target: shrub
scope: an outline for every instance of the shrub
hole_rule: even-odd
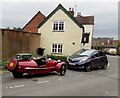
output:
[[[0,61],[0,68],[2,71],[6,71],[7,70],[6,67],[7,63],[8,65],[9,60],[8,59],[4,59]]]
[[[59,56],[51,55],[47,55],[47,58],[52,58],[50,59],[57,60],[66,61],[67,57],[65,56]]]

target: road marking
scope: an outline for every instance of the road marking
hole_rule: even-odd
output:
[[[14,88],[23,87],[25,85],[15,85],[17,86],[12,86],[8,87],[8,86],[5,88]]]
[[[107,94],[110,92],[105,92]]]
[[[62,80],[62,78],[57,79],[60,80]]]
[[[36,82],[39,84],[46,83],[50,81],[43,81],[41,82]]]

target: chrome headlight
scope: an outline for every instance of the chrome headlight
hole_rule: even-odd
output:
[[[80,62],[82,62],[87,60],[87,58],[84,58],[79,61]]]

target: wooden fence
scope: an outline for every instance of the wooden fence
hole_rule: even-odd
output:
[[[37,50],[40,46],[40,34],[36,33],[25,32],[13,30],[6,29],[2,29],[0,33],[2,33],[2,58],[11,58],[15,57],[16,53],[32,53],[33,55],[37,55]]]

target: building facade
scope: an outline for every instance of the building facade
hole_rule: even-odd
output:
[[[46,18],[38,27],[38,33],[41,33],[41,41],[40,39],[41,47],[44,48],[45,48],[45,55],[48,54],[65,55],[65,56],[69,55],[78,50],[84,48],[91,48],[91,42],[93,30],[93,25],[86,25],[85,23],[85,28],[82,24],[82,22],[78,21],[74,16],[73,17],[74,13],[71,14],[69,10],[68,12],[60,3],[57,8],[50,13]],[[86,47],[82,47],[85,45]],[[89,45],[86,46],[86,44],[87,44]],[[86,35],[88,36],[83,36]],[[85,32],[86,30],[86,34]],[[84,45],[82,45],[83,43]],[[85,41],[82,41],[83,40]]]
[[[45,54],[51,54],[66,55],[70,54],[80,49],[81,49],[81,41],[83,32],[83,28],[81,28],[72,20],[69,17],[65,12],[60,9],[51,17],[50,17],[48,21],[38,29],[38,33],[41,33],[41,38],[40,43],[41,41],[41,47],[45,48]]]
[[[115,46],[113,44],[114,39],[113,41],[113,38],[105,37],[99,37],[97,38],[93,38],[93,46],[100,46],[111,47]]]
[[[94,29],[94,16],[83,16],[82,17],[81,12],[78,12],[76,17],[75,18],[76,20],[84,26],[84,30],[82,42],[83,42],[82,47],[82,48],[87,49],[91,49],[92,45],[92,41]],[[86,41],[85,42],[85,40],[86,40]]]

